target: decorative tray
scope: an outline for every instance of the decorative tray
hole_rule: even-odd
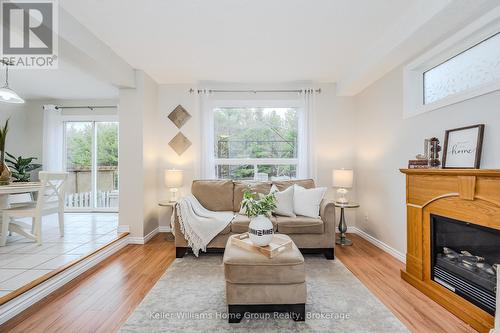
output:
[[[272,258],[280,254],[286,250],[291,249],[293,244],[292,240],[283,236],[279,234],[274,234],[273,239],[269,245],[265,246],[258,246],[254,245],[250,239],[248,232],[241,234],[232,236],[232,242],[239,247],[251,251],[263,254],[269,258]]]

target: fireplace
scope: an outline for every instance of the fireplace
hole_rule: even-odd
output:
[[[490,228],[465,221],[461,221],[437,215],[430,213],[431,249],[431,279],[484,310],[494,316],[495,311],[497,275],[500,271],[500,230]]]
[[[500,170],[472,169],[401,169],[406,176],[407,238],[406,266],[401,272],[402,278],[481,333],[488,333],[494,327],[495,293],[495,279],[500,271],[495,264],[500,263]]]

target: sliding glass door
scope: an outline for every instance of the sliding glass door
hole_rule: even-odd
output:
[[[97,172],[95,173],[96,197],[95,206],[100,209],[107,208],[118,209],[118,122],[95,122],[96,152],[96,168]]]
[[[66,210],[118,211],[118,122],[112,121],[65,121],[64,126],[64,157],[66,170],[69,174],[69,179],[66,197]]]

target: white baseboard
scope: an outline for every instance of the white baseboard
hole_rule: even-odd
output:
[[[29,290],[8,302],[0,306],[0,324],[2,324],[36,303],[44,298],[64,285],[99,263],[128,244],[128,237],[124,237],[98,252],[72,266],[35,287]]]
[[[159,227],[157,227],[144,237],[144,244],[145,244],[157,234],[159,233]]]
[[[348,227],[348,232],[357,234],[358,235],[371,243],[384,251],[388,253],[400,261],[404,263],[406,262],[406,256],[402,253],[383,242],[372,236],[360,229],[356,227]]]
[[[152,238],[157,234],[159,233],[159,227],[157,227],[145,236],[143,237],[130,237],[132,236],[127,237],[128,239],[128,243],[131,244],[137,244],[141,245],[145,244]]]
[[[164,232],[171,232],[171,230],[170,226],[159,226],[159,232],[163,233]]]
[[[355,233],[357,234],[358,229],[354,227],[350,226],[348,226],[347,229],[347,233]],[[338,233],[338,230],[335,231]]]

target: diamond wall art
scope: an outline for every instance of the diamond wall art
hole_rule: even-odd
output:
[[[189,113],[183,106],[179,104],[168,116],[169,119],[173,122],[176,127],[180,129],[191,117]]]
[[[183,154],[191,145],[192,144],[190,140],[180,132],[169,142],[169,145],[179,156]]]

